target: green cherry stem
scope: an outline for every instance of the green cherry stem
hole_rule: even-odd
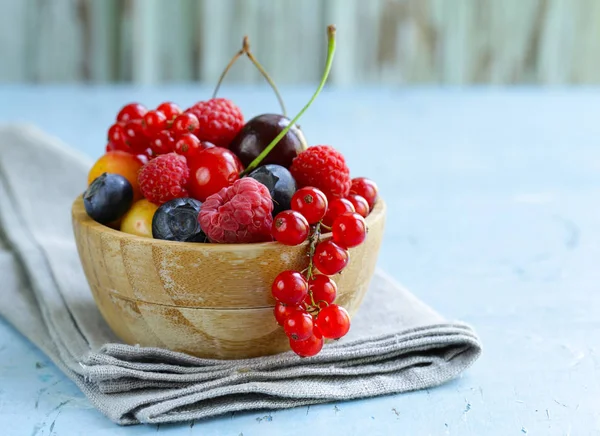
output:
[[[269,144],[248,166],[240,175],[241,178],[256,168],[262,161],[273,149],[278,143],[296,123],[311,105],[320,93],[326,82],[330,72],[336,46],[335,35],[336,29],[334,25],[329,25],[327,29],[328,43],[327,59],[323,75],[317,89],[309,101],[295,117],[290,122]]]

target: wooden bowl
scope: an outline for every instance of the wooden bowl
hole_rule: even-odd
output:
[[[273,317],[274,300],[271,295],[271,284],[278,273],[287,269],[303,270],[307,264],[307,243],[292,247],[273,242],[252,244],[207,244],[174,242],[140,237],[117,231],[94,221],[86,214],[81,196],[72,206],[73,228],[80,258],[97,306],[112,330],[126,343],[165,348],[207,358],[230,359],[269,355],[289,350],[288,339]],[[353,315],[358,309],[367,290],[375,268],[385,223],[385,203],[380,199],[367,219],[369,232],[364,243],[350,250],[350,263],[342,272],[333,278],[338,283],[338,297],[336,302],[343,306]],[[328,239],[332,235],[326,234],[321,239]]]

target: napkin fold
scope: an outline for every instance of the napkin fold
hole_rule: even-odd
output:
[[[72,202],[85,188],[90,161],[32,126],[10,125],[0,128],[0,275],[1,291],[0,314],[52,359],[59,368],[78,385],[94,406],[116,423],[123,424],[171,422],[205,418],[236,411],[285,408],[404,392],[439,385],[457,376],[477,359],[481,350],[479,339],[470,327],[461,323],[448,321],[381,271],[376,272],[364,302],[354,319],[350,333],[340,341],[326,345],[320,354],[312,358],[302,359],[289,352],[271,356],[240,360],[219,360],[203,359],[167,350],[122,344],[110,330],[97,309],[80,265],[72,232],[70,212]]]

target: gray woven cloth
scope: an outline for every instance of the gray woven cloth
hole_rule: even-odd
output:
[[[481,351],[478,337],[468,325],[448,321],[380,271],[376,273],[369,291],[347,337],[327,346],[315,358],[301,359],[290,352],[278,355],[244,360],[225,361],[201,359],[170,351],[122,344],[112,333],[97,310],[80,266],[71,228],[70,209],[73,200],[84,188],[90,162],[56,140],[29,126],[5,126],[0,129],[0,276],[1,290],[0,315],[49,356],[64,373],[77,384],[93,404],[113,421],[121,424],[173,422],[210,417],[233,411],[284,408],[403,392],[439,385],[457,376],[477,359]]]

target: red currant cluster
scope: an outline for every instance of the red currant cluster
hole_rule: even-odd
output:
[[[309,259],[308,267],[302,272],[289,270],[281,272],[275,279],[272,285],[272,295],[277,301],[274,311],[275,319],[283,328],[290,341],[290,348],[301,357],[313,356],[319,353],[324,343],[324,338],[338,339],[346,335],[350,328],[350,316],[344,308],[334,303],[337,295],[337,285],[330,277],[340,272],[347,266],[350,257],[348,249],[359,245],[365,240],[367,232],[366,217],[377,200],[377,185],[367,178],[357,178],[352,180],[351,193],[347,198],[334,198],[329,205],[327,196],[320,190],[314,187],[305,187],[298,190],[292,197],[291,210],[284,211],[275,216],[272,228],[272,235],[277,241],[286,245],[298,245],[309,239],[308,255]],[[331,231],[331,239],[321,240],[322,230]]]

